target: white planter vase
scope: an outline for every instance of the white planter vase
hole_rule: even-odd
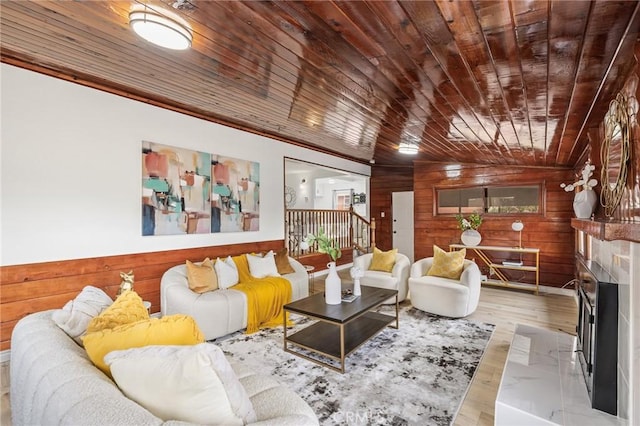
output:
[[[576,193],[574,197],[573,206],[574,212],[577,218],[590,218],[594,212],[598,201],[598,197],[594,190],[588,189]]]
[[[325,300],[326,304],[335,305],[341,303],[341,279],[337,273],[336,266],[335,262],[330,262],[326,265],[329,269],[329,272],[325,281]]]
[[[481,241],[481,234],[476,230],[468,229],[470,230],[465,230],[461,235],[461,239],[462,243],[466,246],[477,246]]]

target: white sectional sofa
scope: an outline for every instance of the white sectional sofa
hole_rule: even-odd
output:
[[[193,317],[208,341],[244,329],[247,325],[247,306],[245,294],[232,288],[208,292],[200,294],[191,291],[188,284],[186,265],[181,264],[171,268],[164,273],[161,280],[161,315],[184,314]],[[281,276],[291,283],[293,301],[309,296],[309,278],[305,267],[296,260],[290,257],[289,261],[295,272]]]
[[[10,371],[10,391],[12,422],[13,426],[30,425],[182,425],[187,424],[179,421],[163,421],[124,395],[113,381],[92,364],[84,349],[80,346],[52,321],[53,310],[27,315],[16,324],[12,336]],[[255,425],[266,426],[287,426],[318,425],[318,420],[311,408],[291,390],[278,384],[274,378],[247,371],[243,365],[231,365],[251,400],[258,419]]]

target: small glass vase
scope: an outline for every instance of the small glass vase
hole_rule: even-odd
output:
[[[330,262],[326,265],[329,269],[329,272],[325,281],[325,300],[326,304],[334,305],[342,303],[341,296],[341,279],[337,273],[336,266],[336,262]]]
[[[466,246],[477,246],[481,241],[481,235],[477,230],[469,229],[464,231],[463,231],[461,235],[461,239],[462,243]]]

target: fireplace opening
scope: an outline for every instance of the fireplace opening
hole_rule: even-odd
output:
[[[580,254],[576,256],[576,271],[578,284],[576,288],[579,306],[576,330],[577,334],[578,356],[593,408],[612,414],[617,416],[617,370],[618,348],[618,286],[614,279],[596,262],[584,259]]]

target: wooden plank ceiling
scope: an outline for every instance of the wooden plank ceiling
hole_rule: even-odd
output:
[[[374,160],[379,165],[411,165],[413,159],[505,165],[572,166],[584,159],[588,130],[596,127],[630,67],[640,24],[639,2],[633,1],[500,0],[494,1],[239,1],[169,0],[145,2],[150,8],[167,7],[185,18],[191,26],[195,37],[190,51],[174,51],[157,47],[134,35],[127,21],[132,2],[74,1],[1,1],[1,61],[41,71],[210,119],[362,161]],[[401,140],[419,143],[420,154],[414,158],[396,152]]]

